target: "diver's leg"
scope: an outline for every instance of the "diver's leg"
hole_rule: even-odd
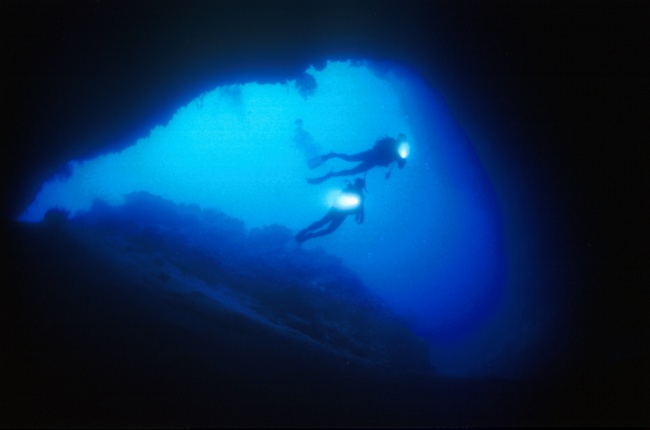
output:
[[[307,182],[311,184],[319,184],[332,177],[337,176],[345,176],[366,171],[373,167],[372,165],[368,164],[371,157],[371,151],[365,151],[352,155],[342,154],[331,152],[321,157],[323,162],[331,158],[339,158],[348,161],[361,161],[363,162],[354,168],[345,170],[338,172],[331,171],[322,176],[314,178],[307,178]]]
[[[312,184],[319,184],[328,179],[333,177],[348,176],[357,174],[365,172],[376,166],[376,164],[368,162],[363,162],[353,168],[349,169],[345,169],[337,172],[332,170],[325,175],[315,178],[308,178],[307,181]]]
[[[332,158],[338,158],[343,160],[352,162],[357,161],[363,161],[371,158],[372,150],[365,151],[353,154],[348,154],[331,152],[321,157],[325,161]]]
[[[332,220],[330,224],[327,228],[315,232],[311,232],[304,235],[304,239],[301,241],[305,241],[309,239],[326,235],[331,233],[337,229],[342,224],[346,217],[345,215],[341,215],[336,217],[332,217]]]
[[[324,216],[319,220],[314,222],[304,229],[299,232],[296,236],[297,241],[302,242],[311,236],[311,231],[320,228],[330,221],[333,215],[332,211],[330,211]]]
[[[333,176],[334,172],[332,171],[331,171],[326,174],[320,177],[314,178],[307,178],[307,182],[311,184],[319,184]]]
[[[345,169],[337,172],[332,172],[328,173],[328,178],[331,177],[348,176],[357,174],[365,172],[376,166],[375,164],[367,162],[363,162],[358,165],[354,167],[349,169]]]
[[[320,228],[329,222],[333,217],[333,213],[330,209],[320,220],[314,222],[308,226],[305,230],[308,231],[314,230]]]

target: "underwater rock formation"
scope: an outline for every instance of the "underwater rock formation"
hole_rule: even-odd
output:
[[[315,78],[311,74],[304,72],[296,79],[295,85],[298,89],[301,96],[305,99],[313,95],[317,88],[317,84]]]
[[[235,308],[251,318],[309,342],[318,344],[338,353],[369,362],[412,370],[429,371],[428,344],[411,333],[404,322],[392,312],[382,301],[367,290],[356,275],[337,257],[320,250],[306,250],[297,246],[289,229],[276,224],[246,231],[244,223],[216,210],[203,210],[195,205],[177,204],[145,192],[127,194],[125,205],[112,206],[97,200],[89,211],[80,213],[68,221],[70,231],[83,232],[82,239],[91,249],[97,247],[94,243],[103,243],[103,252],[110,250],[137,263],[149,282],[173,287],[186,294],[202,294],[223,304],[225,297],[236,302]],[[51,214],[47,218],[57,218],[57,225],[61,224],[60,216]]]

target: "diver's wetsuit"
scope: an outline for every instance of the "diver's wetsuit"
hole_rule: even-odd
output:
[[[343,209],[338,207],[333,207],[319,220],[311,224],[296,235],[295,240],[301,243],[309,239],[330,234],[338,228],[349,215],[355,215],[355,219],[360,225],[364,220],[364,201],[365,197],[363,193],[365,186],[365,181],[361,179],[356,179],[355,184],[347,187],[344,191],[347,193],[351,193],[359,197],[359,203],[357,207]],[[316,230],[328,224],[330,225],[321,230]]]
[[[336,230],[343,222],[349,214],[336,208],[331,208],[323,218],[311,224],[306,228],[300,231],[296,236],[296,240],[299,242],[303,242],[309,239],[329,234]],[[330,223],[327,228],[317,231],[312,231],[323,227],[326,223]]]
[[[405,161],[399,157],[397,150],[398,142],[395,138],[387,137],[377,141],[372,149],[350,155],[346,154],[331,152],[322,156],[320,161],[324,162],[332,158],[338,158],[346,161],[353,162],[360,161],[360,164],[352,168],[343,170],[337,172],[331,171],[320,177],[307,179],[308,183],[316,184],[320,183],[332,177],[347,176],[365,172],[377,166],[387,166],[396,161],[397,161],[401,169]]]

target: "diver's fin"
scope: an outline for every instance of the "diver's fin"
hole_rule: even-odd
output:
[[[311,169],[313,169],[321,165],[325,161],[322,156],[317,156],[307,160],[308,167]]]

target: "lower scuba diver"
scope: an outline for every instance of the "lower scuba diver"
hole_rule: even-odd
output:
[[[366,172],[376,166],[390,166],[389,172],[385,175],[387,180],[390,176],[393,168],[396,163],[401,170],[406,163],[406,159],[409,153],[409,147],[404,134],[400,134],[397,139],[390,137],[385,137],[377,140],[372,148],[368,150],[354,154],[347,154],[331,152],[322,156],[314,157],[308,160],[308,164],[311,169],[316,168],[326,161],[332,158],[337,158],[351,162],[360,162],[358,165],[352,168],[339,171],[331,171],[321,177],[313,178],[308,178],[307,181],[312,184],[318,184],[332,177],[345,176]]]
[[[353,182],[347,181],[342,191],[337,197],[333,205],[323,218],[311,224],[297,234],[295,238],[297,242],[302,243],[309,239],[330,234],[338,228],[348,216],[354,215],[355,220],[358,224],[362,224],[364,220],[364,201],[365,197],[364,193],[365,187],[365,179],[357,178]],[[328,227],[323,227],[329,223]]]

